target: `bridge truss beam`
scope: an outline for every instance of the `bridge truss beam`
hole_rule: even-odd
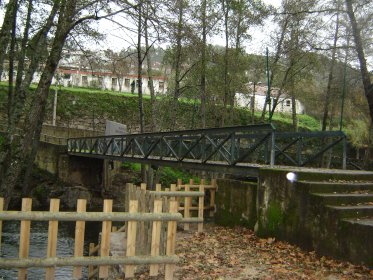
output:
[[[72,155],[93,157],[114,160],[145,163],[155,165],[166,165],[184,168],[210,170],[220,172],[252,175],[256,176],[258,167],[265,165],[273,166],[277,164],[299,166],[312,166],[319,167],[320,159],[328,152],[338,155],[339,161],[338,167],[346,168],[346,137],[344,133],[339,131],[327,132],[289,132],[285,133],[277,132],[271,124],[257,125],[206,129],[153,133],[77,138],[68,139],[68,153]]]

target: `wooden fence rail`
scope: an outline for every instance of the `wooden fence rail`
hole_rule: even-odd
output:
[[[201,179],[199,184],[195,184],[193,179],[189,179],[189,184],[183,184],[181,179],[177,179],[177,190],[183,190],[181,189],[188,190],[199,189],[200,185],[204,186],[204,190],[209,192],[205,192],[206,197],[208,195],[207,199],[209,200],[209,205],[204,206],[204,210],[208,210],[209,212],[210,217],[213,217],[215,209],[215,201],[217,188],[217,184],[216,179],[211,179],[211,183],[207,185],[205,179]],[[194,207],[190,205],[189,210],[198,210],[197,206]],[[180,208],[181,211],[184,208]]]
[[[86,212],[86,200],[78,200],[77,207],[77,212],[59,212],[59,199],[51,199],[49,212],[31,210],[32,201],[29,197],[22,200],[22,211],[2,211],[2,198],[0,198],[0,229],[4,220],[21,220],[19,251],[19,258],[0,258],[0,268],[19,268],[18,279],[27,279],[27,268],[34,267],[46,267],[46,280],[54,279],[55,267],[62,266],[73,266],[73,279],[80,279],[82,275],[82,266],[98,266],[99,278],[107,278],[109,274],[108,265],[126,265],[126,277],[134,277],[135,265],[151,265],[151,271],[153,275],[158,275],[158,270],[154,268],[161,264],[165,264],[165,279],[172,279],[174,267],[178,261],[178,257],[174,254],[176,230],[176,224],[182,217],[177,211],[177,202],[171,200],[168,213],[163,213],[157,210],[156,213],[137,213],[136,208],[137,201],[130,201],[131,209],[130,213],[112,213],[112,200],[104,200],[104,207],[103,212]],[[29,258],[30,232],[32,221],[49,221],[48,238],[48,246],[45,258]],[[76,221],[75,233],[74,256],[70,257],[56,257],[58,226],[58,221]],[[128,222],[127,242],[126,246],[127,250],[126,256],[109,256],[111,225],[112,221]],[[136,224],[147,221],[153,223],[154,230],[151,235],[154,240],[151,255],[142,255],[136,254]],[[101,244],[95,248],[90,248],[90,256],[83,256],[85,221],[102,221]],[[165,255],[160,255],[157,249],[160,242],[158,236],[159,224],[167,221],[167,238],[166,243],[167,251]],[[94,251],[98,252],[100,256],[92,256]],[[159,205],[160,201],[155,199],[155,204]],[[89,270],[90,274],[94,272]]]

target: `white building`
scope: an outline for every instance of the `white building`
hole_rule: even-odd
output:
[[[120,92],[132,92],[136,93],[138,88],[138,82],[137,75],[130,74],[120,75],[116,75],[107,71],[102,71],[98,72],[75,69],[68,69],[65,67],[59,67],[56,72],[58,76],[59,83],[66,87],[88,87],[106,90],[110,90]],[[159,76],[152,77],[154,88],[156,93],[161,94],[165,93],[167,89],[167,82],[165,77]],[[141,78],[142,82],[142,89],[144,94],[150,95],[149,79],[146,75]],[[56,84],[56,79],[52,82]]]
[[[235,101],[237,106],[246,108],[251,109],[254,107],[254,109],[259,111],[263,110],[263,106],[264,106],[267,95],[267,86],[257,85],[255,87],[255,94],[252,85],[249,85],[249,93],[235,93]],[[292,98],[285,93],[281,93],[278,103],[275,109],[275,113],[276,112],[292,113]],[[295,101],[296,109],[297,114],[304,114],[304,106],[300,101],[296,99]],[[275,100],[279,92],[279,88],[271,88],[271,105],[273,106]]]

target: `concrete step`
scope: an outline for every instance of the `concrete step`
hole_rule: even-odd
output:
[[[333,216],[339,219],[355,219],[359,218],[360,219],[368,217],[373,217],[373,205],[366,205],[346,206],[340,206],[326,205],[326,210],[332,212],[332,218]]]
[[[360,181],[373,181],[373,172],[365,171],[348,170],[334,169],[319,169],[305,168],[301,169],[293,168],[292,172],[296,173],[298,180],[303,181],[326,181],[337,180]]]
[[[319,193],[311,193],[311,196],[316,199],[321,200],[322,203],[326,205],[335,205],[344,206],[351,205],[349,206],[360,204],[369,204],[373,205],[373,193]]]
[[[360,219],[342,219],[343,223],[344,222],[355,224],[357,225],[371,227],[373,231],[373,217],[370,218]],[[372,232],[372,236],[373,238],[373,234]]]
[[[373,182],[356,182],[352,181],[338,182],[330,182],[308,181],[300,181],[296,183],[300,188],[304,188],[308,189],[310,193],[373,193]]]
[[[341,220],[339,231],[340,237],[340,245],[343,249],[345,254],[348,258],[356,263],[360,263],[365,265],[373,269],[373,215],[372,217],[363,219],[345,219]]]

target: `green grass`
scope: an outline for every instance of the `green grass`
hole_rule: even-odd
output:
[[[113,92],[109,90],[105,91],[91,88],[63,87],[59,90],[58,99],[57,114],[63,121],[68,122],[72,119],[81,118],[100,119],[108,119],[134,126],[138,125],[139,121],[138,106],[138,98],[137,94]],[[175,122],[177,130],[198,128],[200,121],[199,106],[201,102],[197,99],[189,99],[183,98],[179,100],[178,110],[176,119],[171,119],[171,99],[167,96],[158,96],[156,106],[157,114],[156,118],[160,129],[166,129],[167,124]],[[233,120],[226,126],[248,125],[252,123],[251,114],[250,110],[238,107],[234,109]],[[273,117],[273,123],[279,131],[287,131],[292,130],[292,121],[291,114],[279,113],[275,113]],[[298,115],[298,126],[300,130],[315,131],[320,129],[319,121],[308,115]],[[216,127],[218,123],[217,120],[221,117],[222,107],[219,105],[207,108],[207,127]],[[145,117],[145,123],[149,125],[151,118],[150,95],[144,95],[143,102]],[[51,116],[55,87],[52,85],[47,110],[47,117]],[[0,86],[0,92],[5,93],[0,95],[0,101],[6,102],[6,95],[7,83],[1,81]],[[255,120],[254,123],[260,123],[261,112],[257,111],[254,116]],[[33,90],[37,85],[32,85]]]
[[[164,188],[169,188],[171,184],[176,184],[178,179],[181,179],[183,183],[188,183],[189,179],[193,179],[195,183],[199,183],[199,178],[190,174],[190,173],[179,169],[175,169],[170,167],[162,167],[159,169],[160,175],[160,182]],[[140,177],[141,169],[141,164],[139,163],[132,163],[124,162],[126,163],[122,163],[122,167],[123,167],[137,173]]]

